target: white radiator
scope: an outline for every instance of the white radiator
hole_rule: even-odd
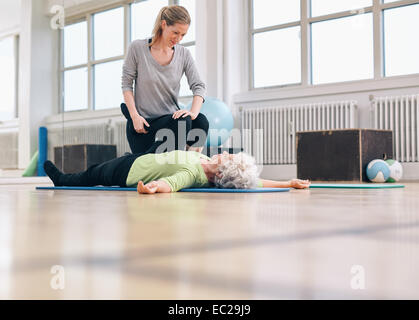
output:
[[[117,155],[118,157],[123,155],[127,152],[131,152],[126,135],[126,125],[127,121],[125,120],[123,121],[119,121],[115,123],[114,130],[113,140],[115,145],[117,146]]]
[[[0,135],[0,169],[14,169],[18,168],[18,131],[13,132],[1,132]]]
[[[340,101],[338,102],[332,102],[298,105],[249,108],[243,108],[241,117],[242,125],[242,144],[244,151],[254,155],[258,163],[269,164],[296,164],[296,132],[300,131],[323,130],[356,128],[356,113],[357,105],[356,101]]]
[[[54,148],[58,146],[89,143],[90,144],[113,144],[117,146],[117,156],[121,156],[126,152],[131,152],[126,137],[125,127],[126,125],[126,121],[111,123],[112,122],[101,123],[93,125],[89,125],[67,126],[51,128],[48,129],[48,159],[54,160]]]
[[[390,96],[374,98],[371,103],[371,107],[373,124],[373,128],[378,129],[382,129],[393,130],[393,143],[394,149],[393,151],[395,159],[401,162],[419,162],[419,130],[418,126],[419,120],[419,95],[408,95],[404,96]]]

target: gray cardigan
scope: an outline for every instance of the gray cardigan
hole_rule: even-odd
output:
[[[135,40],[130,45],[124,62],[122,74],[122,91],[133,91],[133,83],[135,80],[135,92],[134,97],[137,110],[140,115],[146,118],[152,118],[167,114],[171,114],[178,110],[178,98],[181,78],[185,73],[187,78],[190,88],[194,96],[200,96],[205,99],[205,85],[201,80],[194,61],[188,49],[180,45],[175,45],[175,50],[173,58],[169,65],[165,66],[160,65],[152,56],[148,44],[151,39],[144,40]]]

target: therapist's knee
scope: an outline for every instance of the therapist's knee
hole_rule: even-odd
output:
[[[209,122],[207,118],[204,114],[200,113],[194,121],[193,119],[194,124],[193,125],[194,128],[199,128],[203,130],[207,133],[208,133],[209,126]]]

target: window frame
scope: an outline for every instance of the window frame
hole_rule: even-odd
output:
[[[253,6],[253,2],[258,0],[248,0],[248,38],[249,56],[248,66],[249,70],[248,87],[250,91],[262,91],[268,89],[275,90],[273,89],[287,88],[292,89],[313,88],[337,85],[347,83],[362,83],[369,81],[389,79],[396,78],[417,77],[419,74],[415,74],[396,76],[384,76],[384,59],[385,55],[384,48],[384,29],[383,20],[384,10],[411,5],[419,3],[419,0],[401,0],[388,3],[384,3],[383,0],[372,0],[372,5],[367,7],[361,8],[313,17],[311,17],[310,0],[300,0],[300,7],[301,13],[300,20],[288,23],[253,29],[253,17],[254,13]],[[362,14],[372,13],[373,17],[373,47],[374,67],[373,78],[330,83],[324,84],[313,84],[312,75],[311,26],[312,23],[320,22],[347,17],[354,16],[361,13],[358,11],[362,9]],[[265,87],[254,87],[254,35],[258,33],[278,30],[296,26],[300,26],[301,30],[301,82],[299,83],[280,85]]]
[[[94,107],[95,103],[94,90],[95,81],[94,76],[94,67],[99,64],[113,61],[124,60],[131,42],[131,5],[135,3],[151,0],[126,0],[115,3],[90,10],[85,11],[80,14],[75,14],[74,16],[66,17],[65,26],[85,21],[87,24],[87,63],[64,68],[64,29],[60,30],[59,39],[60,44],[59,75],[59,103],[58,114],[64,113],[91,112],[103,112],[105,109],[95,110]],[[94,48],[93,29],[94,20],[93,17],[95,14],[118,8],[122,7],[124,12],[124,35],[123,33],[124,42],[123,55],[103,59],[95,60],[93,53]],[[64,111],[64,72],[82,68],[87,68],[88,76],[88,89],[87,87],[88,96],[87,109],[72,110]],[[185,47],[196,46],[196,38],[195,40],[178,44]],[[179,0],[167,0],[168,5],[172,5],[179,4]],[[191,98],[192,96],[179,96],[179,98]],[[107,110],[114,110],[118,107],[106,109]]]
[[[20,55],[19,49],[20,39],[20,35],[21,34],[17,33],[13,35],[14,39],[14,46],[15,66],[15,91],[14,112],[14,118],[18,120],[19,96],[19,53]]]

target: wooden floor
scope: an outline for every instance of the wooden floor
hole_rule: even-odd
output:
[[[419,183],[407,183],[405,189],[339,190],[328,189],[294,190],[288,193],[256,194],[220,194],[186,193],[151,195],[140,195],[130,192],[36,191],[34,185],[0,185],[0,299],[330,299],[419,299]],[[50,272],[55,265],[62,266],[59,273]],[[55,289],[50,283],[62,285],[65,289]]]

